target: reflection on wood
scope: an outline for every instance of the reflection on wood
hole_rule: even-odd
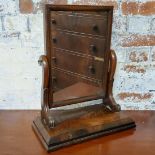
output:
[[[116,113],[108,112],[106,111],[103,104],[99,105],[94,105],[83,109],[83,115],[78,118],[70,119],[66,120],[59,124],[54,128],[53,127],[50,131],[45,125],[41,123],[41,121],[40,117],[36,118],[37,119],[33,122],[33,126],[38,135],[41,133],[40,139],[41,139],[43,143],[47,150],[55,150],[62,147],[72,144],[78,143],[89,139],[112,133],[118,131],[124,130],[126,129],[135,127],[135,124],[133,120],[127,117],[127,116],[120,112],[114,112]],[[57,117],[56,113],[58,114],[56,110],[55,113],[51,111],[51,116],[56,116],[54,117],[58,119],[61,117]],[[63,114],[59,116],[63,117]]]
[[[63,89],[58,91],[53,94],[53,98],[54,102],[56,102],[68,100],[76,99],[84,97],[93,96],[102,96],[102,88],[101,88],[91,85],[81,82],[79,82],[75,84]]]

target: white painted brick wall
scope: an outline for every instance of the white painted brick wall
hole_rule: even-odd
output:
[[[8,14],[13,15],[17,14],[19,9],[18,8],[18,1],[16,0],[1,0],[0,3],[0,8],[1,12],[0,10],[0,15],[5,15],[7,14],[10,15]]]
[[[0,0],[0,71],[0,109],[36,109],[40,108],[41,84],[41,67],[37,63],[39,56],[44,53],[43,28],[43,16],[42,11],[38,9],[41,0],[33,0],[35,9],[35,13],[21,14],[19,10],[19,0]],[[155,46],[124,47],[121,45],[123,37],[131,34],[146,35],[154,35],[155,29],[155,15],[148,16],[142,15],[123,15],[121,8],[122,3],[127,1],[120,0],[112,2],[117,2],[118,7],[114,11],[114,16],[112,38],[112,48],[116,51],[118,62],[116,71],[113,91],[116,101],[122,105],[122,109],[155,109],[155,96],[154,98],[155,90]],[[149,93],[152,95],[150,98],[142,99],[133,96],[122,99],[118,96],[123,92],[145,94]],[[104,0],[97,1],[92,0],[88,1],[84,1],[90,4],[101,4],[106,1]],[[80,2],[80,0],[68,0],[69,4]]]
[[[150,19],[152,18],[148,17],[141,17],[137,16],[139,17],[135,16],[137,17],[130,16],[128,19],[128,32],[130,33],[134,33],[147,34],[149,32],[150,28]]]

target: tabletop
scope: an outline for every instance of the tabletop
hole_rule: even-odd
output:
[[[19,111],[21,110],[1,110],[0,113],[0,155],[45,155],[49,154],[56,155],[101,155],[119,155],[123,154],[128,155],[147,155],[145,154],[151,155],[155,155],[155,111],[122,111],[127,114],[135,120],[137,126],[136,129],[131,129],[110,135],[98,138],[64,148],[53,152],[47,153],[46,151],[35,134],[32,128],[32,122],[35,117],[40,114],[39,111],[27,110]]]

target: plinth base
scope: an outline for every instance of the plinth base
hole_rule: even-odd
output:
[[[62,147],[78,143],[80,143],[83,141],[102,136],[116,132],[128,129],[133,128],[136,126],[134,121],[130,118],[126,116],[121,112],[109,113],[105,112],[101,112],[101,109],[89,115],[83,116],[77,119],[69,120],[62,123],[52,129],[50,129],[45,125],[42,122],[40,117],[37,117],[33,122],[33,127],[39,138],[46,149],[48,151],[53,151]]]

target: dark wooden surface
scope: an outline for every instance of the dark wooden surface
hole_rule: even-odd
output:
[[[136,129],[132,129],[130,130],[99,138],[68,147],[62,149],[54,152],[49,153],[53,155],[67,155],[71,154],[78,155],[117,155],[123,154],[128,155],[155,155],[155,112],[151,111],[127,111],[123,113],[127,114],[135,120],[137,125]],[[33,120],[39,113],[39,111],[0,111],[0,155],[44,155],[48,154],[45,150],[33,131],[31,125]]]
[[[87,84],[82,82],[79,82],[75,84],[61,90],[53,94],[54,103],[55,102],[59,102],[71,99],[74,99],[82,97],[91,96],[97,95],[101,97],[103,93],[102,94],[102,89],[98,87],[96,87],[92,85]]]

